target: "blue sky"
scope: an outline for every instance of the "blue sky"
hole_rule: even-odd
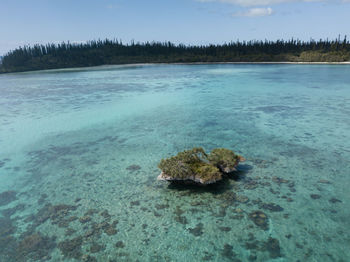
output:
[[[21,45],[27,44],[68,41],[77,42],[101,38],[117,38],[127,42],[132,40],[139,41],[171,41],[176,43],[195,44],[221,43],[238,40],[266,39],[270,40],[296,38],[304,40],[324,38],[336,38],[338,34],[350,36],[350,0],[31,0],[0,0],[0,55]]]

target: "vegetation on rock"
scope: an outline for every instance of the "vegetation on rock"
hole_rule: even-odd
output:
[[[199,147],[200,148],[195,148],[178,153],[178,154],[167,159],[162,159],[158,166],[163,171],[158,177],[159,180],[176,181],[190,181],[201,184],[210,184],[222,180],[224,174],[226,174],[235,171],[235,167],[239,164],[240,161],[244,161],[244,158],[227,149],[221,148],[214,149],[210,154],[206,154],[203,148]]]
[[[228,149],[222,148],[215,148],[217,149],[213,149],[208,157],[209,160],[211,164],[219,168],[221,172],[228,173],[235,171],[236,171],[235,167],[240,163],[238,162],[243,162],[245,159],[241,156],[236,154],[232,151]]]

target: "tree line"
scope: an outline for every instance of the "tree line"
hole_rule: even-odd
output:
[[[201,45],[197,46],[180,44],[176,45],[170,42],[149,42],[137,43],[133,42],[125,44],[121,41],[117,39],[111,40],[107,39],[103,40],[95,40],[84,43],[76,43],[64,42],[57,44],[49,44],[43,45],[37,44],[33,46],[23,46],[9,52],[3,56],[0,66],[0,72],[15,72],[35,70],[64,68],[94,66],[109,64],[144,63],[182,63],[205,62],[341,62],[350,60],[350,44],[345,36],[343,40],[339,38],[332,40],[316,40],[302,41],[297,39],[270,41],[239,41],[227,43],[219,45]]]

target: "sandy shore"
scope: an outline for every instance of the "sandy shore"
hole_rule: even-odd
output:
[[[350,65],[350,61],[346,62],[190,62],[186,63],[180,62],[182,63],[146,63],[124,64],[120,64],[108,65],[110,64],[105,65],[86,67],[70,68],[54,69],[51,70],[76,70],[78,69],[83,70],[89,68],[97,68],[95,69],[114,67],[133,67],[138,66],[159,65],[204,65],[209,64],[207,65],[214,64],[294,64],[315,65]],[[40,70],[43,71],[47,71],[45,70]]]
[[[18,72],[4,73],[0,73],[1,74],[28,73],[38,72],[63,71],[89,70],[93,69],[100,70],[106,68],[119,67],[123,68],[128,67],[142,66],[157,65],[194,65],[227,64],[288,64],[311,65],[350,65],[350,61],[346,62],[200,62],[178,63],[146,63],[124,64],[118,64],[108,65],[110,64],[96,66],[82,67],[64,68],[50,69],[38,70]]]
[[[169,63],[172,64],[327,64],[346,65],[350,65],[350,61],[346,62],[206,62],[188,63]]]

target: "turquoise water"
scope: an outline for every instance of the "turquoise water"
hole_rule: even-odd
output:
[[[0,261],[296,261],[350,261],[350,178],[350,65],[145,65],[141,66],[118,66],[0,75]],[[241,164],[236,175],[218,184],[205,188],[175,186],[155,180],[161,171],[156,167],[160,159],[195,146],[202,146],[208,151],[216,147],[227,147],[243,155],[248,160]]]

